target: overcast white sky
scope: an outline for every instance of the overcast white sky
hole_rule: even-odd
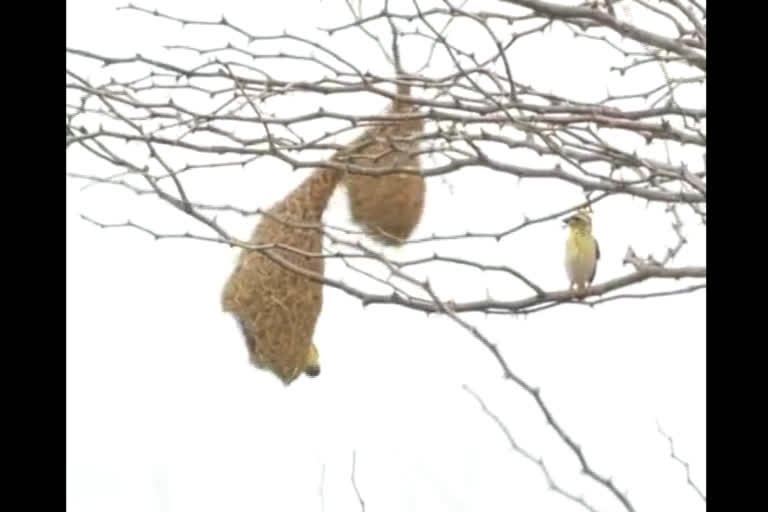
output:
[[[224,245],[187,241],[156,241],[134,230],[101,230],[79,219],[81,212],[102,221],[137,220],[166,233],[198,228],[163,204],[103,186],[81,191],[82,182],[67,180],[67,499],[69,512],[172,511],[321,511],[321,477],[325,510],[340,512],[361,510],[350,481],[352,451],[357,450],[357,481],[368,511],[561,511],[575,507],[550,491],[537,467],[509,448],[506,439],[461,386],[470,385],[502,419],[520,445],[546,461],[561,485],[588,498],[601,511],[621,510],[616,500],[579,475],[577,461],[556,437],[528,395],[501,377],[500,369],[480,343],[449,320],[384,305],[365,308],[339,290],[327,289],[315,339],[321,353],[322,375],[315,379],[300,378],[287,389],[275,377],[250,367],[242,338],[232,319],[221,312],[220,292],[238,254]],[[656,432],[656,419],[675,439],[677,453],[691,464],[693,481],[705,487],[705,291],[677,297],[607,303],[592,309],[567,305],[523,318],[466,316],[499,346],[514,371],[541,389],[545,400],[600,473],[612,476],[621,490],[627,490],[638,510],[673,511],[703,510],[704,505],[686,483],[683,469],[669,458],[667,442]],[[551,183],[526,182],[481,169],[472,169],[428,182],[427,210],[416,235],[506,228],[522,218],[565,208],[583,199],[578,190]],[[116,0],[67,0],[67,46],[115,57],[150,52],[183,39],[204,48],[225,44],[231,37],[215,30],[183,31],[175,24],[115,9]],[[535,226],[504,242],[476,241],[385,251],[401,260],[436,251],[514,267],[552,291],[566,286],[561,257],[565,233],[556,221]],[[261,2],[189,2],[157,0],[138,4],[188,18],[215,19],[222,14],[255,33],[302,32],[346,21],[342,2],[281,0],[260,11]],[[654,250],[659,256],[675,239],[661,208],[617,197],[595,207],[595,229],[603,252],[597,283],[627,273],[621,262],[629,244],[642,256]],[[566,76],[573,95],[602,95],[610,84],[602,54],[586,54],[571,40],[551,34],[514,55],[516,77],[558,84]],[[245,171],[201,173],[187,183],[190,194],[211,203],[233,203],[246,208],[268,207],[307,174],[258,169],[249,167]],[[487,288],[494,298],[520,299],[529,293],[517,283],[497,275],[439,265],[421,268],[444,298],[463,300],[484,298]],[[351,34],[334,41],[348,59],[386,74],[385,62]],[[705,237],[695,230],[676,264],[704,264]],[[68,171],[109,175],[104,163],[68,150]],[[339,190],[325,216],[328,223],[349,227],[345,199]],[[256,219],[221,216],[236,235],[247,236]],[[349,113],[375,113],[385,105],[364,95]],[[338,262],[328,261],[329,276],[359,282]],[[311,110],[316,104],[285,105],[294,112]],[[344,109],[341,99],[329,97],[324,105]],[[71,58],[76,69],[88,69],[84,61]]]

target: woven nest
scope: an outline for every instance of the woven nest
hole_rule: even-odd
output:
[[[426,188],[424,178],[421,174],[421,160],[418,153],[420,148],[419,137],[423,134],[424,126],[423,119],[410,119],[372,127],[346,148],[333,157],[335,161],[346,162],[371,169],[386,169],[387,173],[380,176],[348,173],[343,180],[348,194],[351,219],[362,227],[370,238],[387,245],[400,245],[407,240],[421,219],[424,208]],[[389,113],[408,113],[416,111],[409,105],[397,102],[389,109]],[[391,169],[408,168],[409,173],[392,173]],[[398,92],[409,93],[407,89]],[[415,169],[420,174],[412,174]]]
[[[286,249],[272,248],[264,250],[243,250],[235,269],[225,285],[222,297],[223,310],[235,314],[243,333],[253,366],[270,371],[279,377],[285,385],[291,384],[302,372],[315,377],[320,371],[317,349],[312,340],[323,302],[322,284],[301,273],[322,277],[324,272],[324,258],[308,257]],[[318,170],[283,200],[271,208],[256,227],[250,240],[252,244],[280,244],[305,253],[321,254],[323,237],[319,226],[323,211],[339,178],[335,172]],[[279,262],[278,258],[299,271],[288,268]]]

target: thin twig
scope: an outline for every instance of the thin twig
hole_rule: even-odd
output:
[[[689,463],[682,459],[675,453],[674,444],[672,437],[665,433],[657,419],[657,431],[669,442],[670,457],[679,463],[684,468],[686,477],[687,484],[691,487],[702,500],[706,503],[706,496],[696,484],[691,480],[690,467]]]
[[[486,415],[490,417],[504,434],[511,447],[525,458],[538,466],[545,478],[550,489],[556,493],[582,506],[591,512],[597,512],[596,508],[587,502],[583,496],[578,496],[570,492],[563,489],[553,478],[548,468],[541,457],[536,457],[526,450],[521,447],[514,439],[505,423],[494,413],[489,409],[481,397],[467,385],[463,385],[463,389],[472,396],[478,403]]]
[[[357,451],[353,450],[352,457],[352,462],[351,481],[356,495],[359,503],[361,507],[361,511],[365,512],[365,504],[362,496],[358,488],[356,481],[356,452]]]

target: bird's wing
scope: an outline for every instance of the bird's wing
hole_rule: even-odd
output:
[[[595,260],[592,271],[589,280],[590,285],[593,281],[595,277],[596,273],[598,260],[600,259],[600,250],[599,245],[596,239],[595,240]]]

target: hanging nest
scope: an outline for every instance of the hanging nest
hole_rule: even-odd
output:
[[[324,259],[320,255],[323,243],[321,219],[329,198],[340,178],[337,171],[321,169],[316,171],[285,198],[273,206],[263,217],[250,238],[250,243],[255,245],[274,244],[294,249],[274,248],[262,250],[242,250],[238,263],[225,285],[222,297],[223,310],[234,314],[244,335],[251,363],[256,367],[270,371],[279,377],[285,385],[290,385],[302,372],[312,377],[319,375],[320,369],[318,349],[313,343],[314,330],[323,305],[323,284],[316,279],[324,276]]]
[[[401,245],[407,240],[420,221],[424,209],[426,188],[424,178],[421,174],[420,139],[424,130],[423,118],[413,118],[379,125],[370,128],[343,150],[334,155],[334,160],[364,167],[368,170],[388,171],[380,176],[369,174],[365,175],[348,173],[343,181],[348,194],[351,217],[371,239],[390,246]],[[401,99],[396,99],[388,110],[388,114],[401,114],[416,113],[417,109]],[[410,84],[398,84],[398,96],[410,96]],[[390,172],[394,169],[406,169],[410,172]]]

